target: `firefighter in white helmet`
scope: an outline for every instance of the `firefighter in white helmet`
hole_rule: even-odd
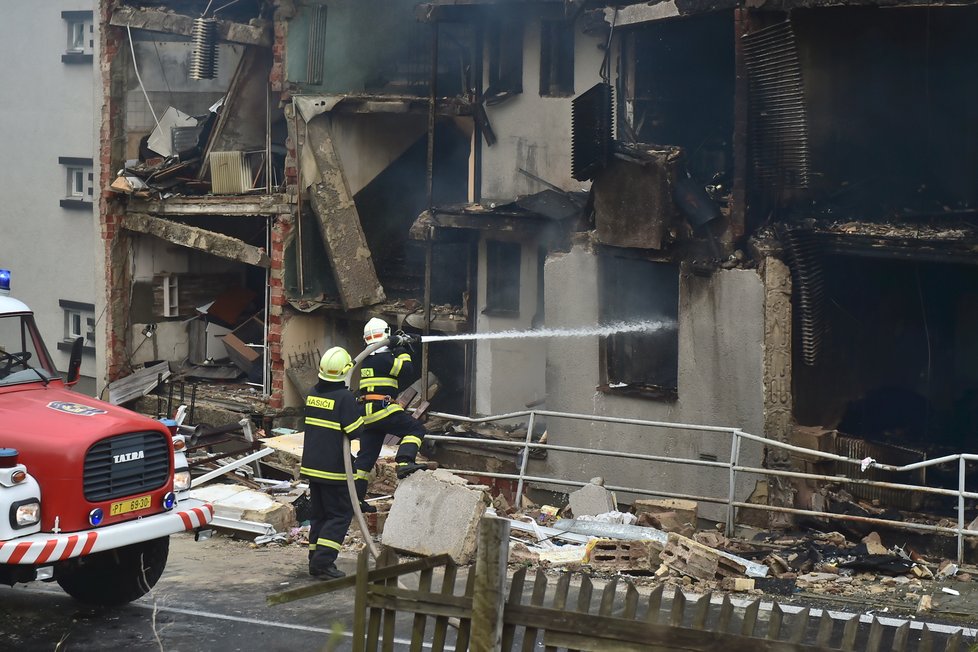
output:
[[[321,358],[317,383],[310,392],[305,405],[305,433],[300,473],[309,481],[311,501],[309,571],[314,577],[330,580],[341,577],[345,574],[336,567],[335,561],[353,517],[353,506],[348,490],[344,459],[343,437],[355,438],[361,435],[363,423],[360,407],[355,397],[346,384],[347,376],[354,365],[350,355],[343,347],[332,347]]]
[[[364,432],[361,437],[360,448],[355,461],[356,473],[355,483],[363,512],[372,512],[377,510],[363,501],[366,494],[369,473],[378,458],[386,435],[393,435],[401,440],[395,456],[397,478],[403,478],[427,465],[416,463],[416,456],[427,430],[419,421],[406,412],[396,400],[401,388],[401,379],[410,379],[414,372],[410,344],[418,338],[402,333],[391,335],[390,327],[383,319],[373,318],[364,325],[363,340],[368,346],[385,340],[389,343],[379,348],[361,362],[358,399],[363,403]]]

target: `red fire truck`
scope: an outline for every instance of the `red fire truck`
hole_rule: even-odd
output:
[[[98,605],[121,605],[147,593],[162,575],[167,559],[170,533],[204,529],[214,516],[210,504],[189,498],[190,474],[183,451],[185,444],[174,423],[158,421],[75,392],[69,388],[78,381],[83,340],[74,341],[66,380],[58,373],[41,338],[29,306],[10,296],[10,272],[0,269],[0,582],[11,585],[37,580],[55,581],[76,600]]]

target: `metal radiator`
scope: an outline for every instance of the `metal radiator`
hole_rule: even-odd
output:
[[[226,152],[211,152],[209,156],[209,163],[211,175],[212,194],[240,194],[252,189],[251,172],[244,152],[238,151],[230,151]]]
[[[870,457],[881,463],[898,466],[926,460],[926,455],[923,451],[896,445],[869,441],[859,438],[840,435],[836,437],[836,453],[855,459]],[[867,501],[878,500],[881,507],[899,508],[917,511],[920,507],[925,494],[908,491],[853,484],[844,488],[855,497]],[[835,474],[851,478],[860,478],[886,482],[893,482],[922,485],[926,484],[926,468],[899,474],[875,468],[869,468],[864,472],[854,465],[837,462],[835,466]]]

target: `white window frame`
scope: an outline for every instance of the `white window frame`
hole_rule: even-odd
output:
[[[179,316],[179,307],[178,276],[173,274],[169,274],[162,277],[163,302],[163,317],[174,317]]]
[[[66,196],[70,198],[79,198],[86,199],[85,184],[85,167],[76,166],[71,166],[67,168],[67,191]]]

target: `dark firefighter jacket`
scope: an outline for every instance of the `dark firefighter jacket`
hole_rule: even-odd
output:
[[[404,409],[395,401],[400,391],[399,378],[410,378],[414,372],[411,356],[406,349],[398,347],[393,349],[375,352],[367,357],[361,365],[359,389],[361,397],[370,394],[387,396],[390,400],[369,400],[364,402],[364,424],[369,425],[378,421],[392,413]]]
[[[355,438],[359,436],[363,426],[360,408],[354,396],[342,382],[332,382],[320,380],[307,397],[305,409],[305,431],[300,474],[313,482],[334,483],[346,483],[346,476],[343,455],[343,437]]]

